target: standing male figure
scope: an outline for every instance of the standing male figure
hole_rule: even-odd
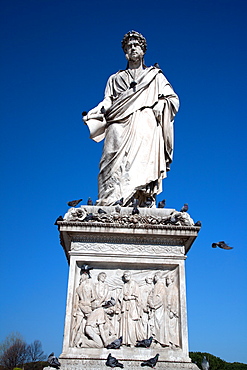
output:
[[[122,47],[128,62],[126,70],[121,70],[109,78],[106,86],[104,100],[95,108],[88,112],[84,119],[89,128],[92,139],[98,142],[105,138],[103,152],[100,164],[100,171],[98,179],[98,205],[112,205],[118,200],[123,198],[123,206],[128,205],[133,197],[139,200],[139,206],[145,206],[146,198],[152,199],[154,204],[156,195],[162,191],[162,181],[170,167],[173,155],[173,121],[179,106],[178,98],[160,69],[154,66],[146,67],[143,60],[147,47],[146,40],[139,32],[129,31],[122,40]]]

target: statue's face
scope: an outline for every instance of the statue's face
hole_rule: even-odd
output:
[[[126,282],[129,281],[130,281],[131,276],[129,272],[125,272],[123,276],[125,282],[126,280]]]
[[[104,274],[99,274],[98,276],[98,280],[102,282],[105,282],[106,278],[106,275]]]
[[[132,61],[135,62],[142,59],[144,55],[144,53],[137,39],[133,38],[131,38],[128,42],[125,48],[125,54],[128,61]]]

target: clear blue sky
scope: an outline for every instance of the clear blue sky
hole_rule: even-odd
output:
[[[68,267],[54,222],[57,217],[67,211],[67,200],[91,197],[95,200],[97,196],[97,175],[102,146],[90,140],[87,128],[81,121],[81,111],[91,109],[102,99],[106,81],[109,75],[127,66],[120,42],[125,32],[133,29],[143,33],[147,39],[148,49],[145,59],[147,66],[158,62],[181,99],[181,107],[175,122],[175,156],[169,176],[164,182],[164,192],[159,198],[167,198],[167,207],[180,209],[184,202],[189,203],[189,212],[194,221],[201,220],[203,226],[186,260],[189,342],[191,351],[209,352],[229,362],[247,362],[246,317],[247,308],[246,285],[247,280],[246,211],[246,135],[247,131],[246,96],[247,35],[246,24],[247,4],[246,0],[172,0],[119,2],[115,1],[49,0],[1,1],[1,135],[1,253],[0,279],[1,283],[0,330],[0,342],[12,331],[19,331],[29,343],[39,338],[47,354],[54,350],[57,355],[61,354],[68,271]],[[223,239],[235,248],[230,251],[211,249],[211,243]]]

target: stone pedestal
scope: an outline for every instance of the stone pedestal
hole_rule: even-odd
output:
[[[159,359],[156,369],[197,369],[188,356],[188,346],[185,279],[184,263],[186,256],[200,229],[187,214],[182,214],[172,209],[143,208],[138,215],[132,215],[132,208],[101,207],[91,206],[83,206],[79,208],[71,208],[62,221],[58,221],[61,242],[70,265],[63,349],[59,359],[64,370],[97,369],[106,368],[105,362],[109,352],[124,364],[125,369],[139,369],[141,362],[159,354]],[[153,335],[153,341],[150,348],[136,347],[132,339],[126,339],[131,331],[131,337],[137,332],[137,341]],[[120,349],[106,349],[106,345],[121,335],[125,338]],[[91,277],[87,280],[85,293],[82,289],[84,283],[81,278],[85,275],[85,265],[94,268],[90,270]],[[85,305],[85,295],[91,298],[91,304]],[[110,309],[105,302],[112,299],[114,303]],[[100,282],[99,274],[103,272],[106,280]],[[127,270],[131,281],[122,277]],[[100,302],[100,296],[104,302]],[[161,304],[156,303],[160,300]]]

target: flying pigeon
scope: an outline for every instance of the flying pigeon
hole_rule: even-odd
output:
[[[114,306],[116,303],[116,301],[114,297],[111,297],[111,299],[107,301],[102,304],[102,307],[107,308]]]
[[[107,349],[119,349],[122,343],[122,335],[120,338],[115,340],[106,346]]]
[[[93,202],[90,196],[87,201],[87,205],[92,206],[93,204]]]
[[[203,370],[208,370],[209,368],[209,363],[206,358],[205,355],[204,357],[201,364]]]
[[[54,225],[58,225],[57,222],[59,221],[63,221],[63,217],[61,216],[59,216],[56,220],[54,224]]]
[[[152,336],[148,339],[146,339],[138,341],[137,340],[136,347],[143,347],[147,348],[150,347],[150,346],[152,342],[153,338]]]
[[[181,209],[180,212],[187,212],[188,210],[188,205],[186,202]]]
[[[166,199],[161,200],[158,204],[158,208],[164,208],[166,203]]]
[[[159,354],[156,354],[156,356],[152,358],[148,359],[148,360],[141,363],[141,366],[148,366],[152,368],[154,368],[158,360]]]
[[[212,247],[215,248],[218,246],[220,248],[227,250],[233,249],[233,247],[231,247],[223,241],[221,241],[217,243],[212,243]]]
[[[111,354],[110,352],[108,356],[105,364],[107,365],[105,366],[108,366],[112,368],[117,367],[123,368],[124,367],[122,363],[118,362],[118,361],[115,357],[111,356]]]
[[[113,205],[113,206],[118,205],[122,206],[123,204],[123,198],[121,198],[121,199],[116,201]]]
[[[60,365],[61,367],[60,361],[59,363],[57,356],[56,358],[53,351],[48,357],[47,362],[49,363],[51,367],[53,367],[57,369],[59,369]]]
[[[83,199],[78,199],[80,200],[75,200],[67,202],[68,206],[73,207],[77,206]]]

